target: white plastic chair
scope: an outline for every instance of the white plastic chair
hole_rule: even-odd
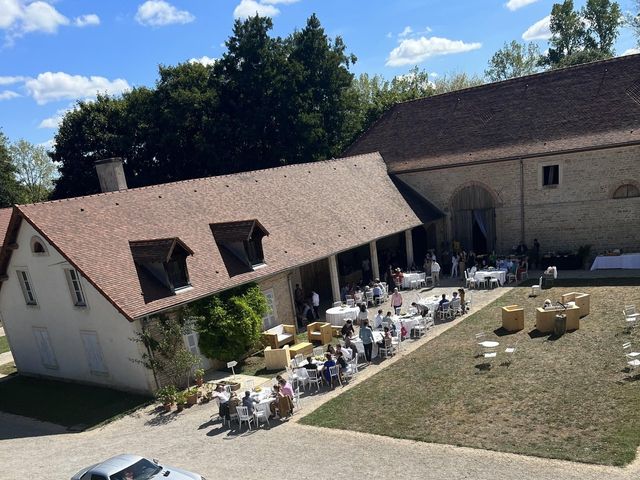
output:
[[[348,366],[347,367],[343,372],[344,377],[350,379],[354,377],[358,372],[357,361],[357,357],[352,360],[348,362]]]
[[[294,358],[297,364],[296,366],[300,365],[305,360],[303,355],[301,354],[296,354]]]
[[[513,358],[517,350],[518,346],[518,342],[516,342],[516,344],[512,346],[508,346],[504,351],[509,357],[509,360],[503,363],[506,367],[510,366],[513,360]]]
[[[249,379],[244,382],[244,386],[245,390],[252,391],[254,390],[255,386],[255,382],[253,379]]]
[[[367,306],[371,306],[375,305],[375,302],[373,297],[373,293],[372,291],[368,291],[365,293],[366,303],[367,301]]]
[[[392,354],[397,353],[400,351],[401,339],[400,337],[401,333],[400,331],[397,331],[396,335],[391,337],[391,340]]]
[[[354,345],[357,352],[356,358],[365,358],[366,360],[366,354],[364,348],[364,346],[362,342],[354,342],[353,345]]]
[[[623,310],[623,314],[625,318],[626,325],[631,328],[637,325],[638,320],[640,320],[640,313],[636,313],[635,305],[626,305]]]
[[[301,402],[300,395],[300,390],[298,386],[294,392],[293,402],[296,409],[300,409]]]
[[[640,356],[640,352],[637,352],[632,349],[632,345],[631,342],[625,342],[622,347],[625,352],[624,352],[626,357],[631,360],[639,356]]]
[[[297,381],[298,388],[301,383],[303,387],[306,391],[306,387],[310,382],[307,368],[299,368],[295,370]]]
[[[248,410],[248,408],[243,406],[236,407],[239,425],[240,429],[242,425],[242,422],[246,422],[249,429],[250,431],[251,429],[251,423],[256,420],[255,419],[252,415],[249,415]]]
[[[309,384],[315,384],[316,386],[317,392],[320,388],[320,386],[321,378],[317,370],[307,370]]]
[[[391,356],[393,352],[393,348],[390,339],[385,339],[383,346],[379,346],[378,349],[378,354],[382,357],[384,354],[384,358],[387,358]]]
[[[354,300],[352,299],[347,299],[346,303],[348,307],[353,308],[355,304]]]
[[[469,277],[468,270],[466,270],[464,271],[465,281],[465,287],[468,288],[473,288],[477,285],[476,284],[475,278]]]
[[[500,286],[498,278],[492,277],[489,279],[489,285],[493,290],[494,286],[497,288]]]
[[[266,408],[262,408],[256,405],[255,409],[254,410],[254,417],[256,424],[256,428],[258,428],[260,424],[260,420],[262,420],[268,424],[270,426],[269,420],[270,412],[267,405]]]
[[[342,384],[339,372],[339,367],[340,366],[337,365],[329,367],[329,372],[330,386],[333,387],[334,378],[338,380],[338,382],[342,387]]]
[[[488,284],[486,277],[483,276],[475,273],[474,277],[473,277],[477,288],[480,288],[481,285],[483,288],[487,288],[487,282]]]

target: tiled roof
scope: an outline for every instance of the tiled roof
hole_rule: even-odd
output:
[[[13,208],[4,208],[0,210],[0,248],[3,245],[11,217],[12,212]]]
[[[608,146],[631,144],[640,142],[640,55],[631,55],[514,79],[398,104],[388,111],[346,151],[347,155],[361,154],[378,151],[388,164],[390,174],[453,165],[494,160],[535,156]]]
[[[378,153],[354,157],[167,184],[17,207],[19,212],[46,238],[99,290],[128,318],[133,319],[297,266],[309,263],[382,237],[420,225],[420,221],[395,188],[388,175],[386,165]],[[193,288],[164,298],[160,294],[143,296],[140,279],[133,260],[129,242],[177,237],[195,253],[186,260]],[[256,270],[229,277],[210,227],[217,223],[243,221],[256,218],[269,234],[262,241],[266,266]]]

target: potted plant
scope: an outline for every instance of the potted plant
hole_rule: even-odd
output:
[[[187,398],[185,392],[181,391],[176,394],[177,413],[183,411],[185,405],[187,401]]]
[[[204,385],[202,394],[201,399],[201,403],[207,403],[212,400],[213,396],[212,386],[209,384],[205,384],[207,385]]]
[[[186,403],[191,406],[191,405],[195,405],[197,402],[198,395],[198,391],[197,387],[191,387],[184,392],[186,397]]]
[[[205,370],[201,368],[195,370],[194,375],[195,380],[198,387],[202,387],[204,380]]]
[[[166,413],[171,411],[172,405],[176,401],[176,397],[177,391],[175,386],[171,385],[166,386],[162,387],[156,392],[156,398],[161,402]]]

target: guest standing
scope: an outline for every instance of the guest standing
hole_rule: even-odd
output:
[[[366,361],[371,362],[373,342],[374,341],[373,332],[367,320],[365,320],[364,323],[360,329],[359,336],[363,343],[364,348],[365,352]]]

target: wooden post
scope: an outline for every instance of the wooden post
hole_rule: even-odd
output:
[[[332,255],[328,257],[330,274],[331,283],[333,299],[334,302],[341,301],[340,294],[340,290],[338,273],[337,260],[336,255]]]
[[[380,277],[378,257],[377,250],[377,244],[375,240],[369,243],[370,250],[370,254],[372,273],[374,279],[379,279]]]

